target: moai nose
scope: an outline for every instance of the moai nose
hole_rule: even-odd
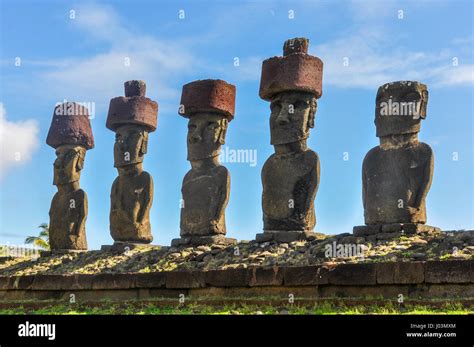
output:
[[[289,124],[289,120],[286,116],[282,115],[279,115],[276,120],[277,124],[281,126],[285,126],[285,125]]]
[[[190,138],[190,142],[193,143],[197,143],[201,141],[201,136],[198,134],[193,134]]]

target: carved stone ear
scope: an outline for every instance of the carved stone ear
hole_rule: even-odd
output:
[[[426,104],[428,101],[429,94],[428,90],[423,90],[422,93],[422,98]]]
[[[221,128],[218,139],[218,141],[222,146],[225,142],[225,139],[228,126],[228,120],[227,118],[223,118],[220,122],[220,128]]]
[[[76,162],[76,169],[77,171],[81,171],[83,169],[84,165],[84,156],[79,152],[77,152],[76,157],[77,157]]]
[[[314,128],[315,122],[316,113],[317,109],[317,103],[316,98],[313,98],[311,101],[310,111],[308,119],[308,127],[310,128]]]
[[[143,134],[141,144],[140,150],[140,154],[143,155],[147,153],[148,137],[148,132],[144,131]]]
[[[420,115],[422,119],[425,119],[427,113],[426,113],[428,101],[429,94],[427,89],[422,91],[422,96],[421,101],[422,103],[420,111]]]

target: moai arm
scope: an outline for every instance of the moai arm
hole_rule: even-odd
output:
[[[218,199],[217,200],[216,213],[213,219],[213,220],[218,221],[219,221],[221,216],[225,213],[225,210],[229,200],[230,194],[230,177],[229,173],[225,167],[222,167],[223,169],[220,174],[220,180],[222,180],[222,184],[219,190],[220,195]]]
[[[426,148],[426,160],[424,163],[423,173],[420,179],[421,183],[417,192],[416,193],[416,197],[414,200],[415,203],[413,207],[419,209],[423,201],[425,200],[430,188],[432,182],[432,178],[434,169],[434,155],[432,149],[427,145],[423,144]]]
[[[306,216],[312,207],[314,202],[319,185],[320,171],[320,162],[318,157],[316,153],[315,158],[315,164],[313,169],[308,175],[306,179],[308,180],[308,190],[304,206],[304,210],[301,215]]]
[[[365,158],[363,162],[362,169],[362,195],[363,205],[364,211],[366,208],[367,190],[367,185],[366,158]]]
[[[147,173],[146,174],[146,179],[144,183],[144,190],[143,201],[141,202],[140,209],[137,216],[137,223],[142,224],[147,212],[151,209],[152,202],[153,198],[153,194],[154,188],[152,176]]]
[[[80,194],[79,197],[82,201],[79,205],[78,215],[77,220],[74,226],[73,235],[78,236],[79,236],[81,230],[84,230],[88,209],[88,203],[87,196],[84,191],[80,190]]]
[[[120,199],[118,197],[118,183],[119,177],[117,177],[114,181],[112,185],[110,197],[111,197],[111,211],[113,211],[115,212],[121,208],[117,205],[120,201]]]

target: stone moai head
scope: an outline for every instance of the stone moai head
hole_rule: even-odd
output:
[[[54,177],[53,184],[57,186],[79,181],[80,177],[80,173],[84,165],[86,150],[94,148],[94,141],[89,119],[89,114],[87,108],[79,104],[72,102],[66,102],[56,106],[54,112],[52,121],[47,138],[46,143],[56,149],[56,159],[54,163]]]
[[[118,168],[121,167],[135,164],[142,163],[147,152],[148,138],[148,132],[145,126],[132,125],[123,125],[116,129],[116,134],[114,148],[114,166]]]
[[[75,182],[80,180],[80,172],[84,166],[84,161],[86,152],[85,148],[81,146],[69,145],[62,145],[56,148],[56,155],[57,157],[54,163],[54,174],[53,185],[63,185],[69,183]]]
[[[315,116],[317,108],[317,100],[322,94],[322,74],[323,64],[320,59],[307,53],[309,40],[305,38],[296,38],[285,41],[283,49],[283,57],[273,57],[263,61],[259,95],[263,99],[271,102],[270,128],[271,132],[271,144],[275,145],[291,143],[307,139],[309,135],[309,130],[314,127]]]
[[[225,143],[225,138],[229,122],[233,119],[234,115],[236,90],[235,86],[221,80],[212,80],[200,80],[189,83],[183,86],[179,114],[184,117],[189,118],[187,139],[188,157],[188,161],[199,160],[215,157],[219,155],[221,146]]]
[[[421,83],[414,81],[401,81],[395,82],[387,83],[379,87],[376,98],[375,120],[376,130],[376,136],[380,138],[391,137],[400,137],[407,136],[418,133],[420,129],[421,120],[426,118],[427,112],[428,93],[427,86]]]
[[[143,162],[144,156],[147,152],[148,138],[148,133],[156,130],[157,123],[158,105],[155,101],[145,97],[146,89],[146,82],[133,80],[124,83],[125,87],[125,97],[118,97],[111,99],[109,109],[106,126],[116,134],[114,149],[114,167],[120,168],[138,164]]]

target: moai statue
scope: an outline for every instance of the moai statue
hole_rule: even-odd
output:
[[[416,82],[403,81],[384,84],[377,91],[375,117],[376,135],[380,140],[380,145],[371,149],[364,158],[362,173],[365,226],[356,226],[353,231],[356,236],[366,236],[374,234],[403,232],[407,234],[435,231],[440,229],[426,225],[426,213],[425,200],[431,185],[434,165],[434,156],[430,146],[418,140],[418,134],[420,130],[421,120],[426,118],[428,91],[426,85]]]
[[[256,241],[263,242],[273,240],[280,242],[288,242],[301,239],[310,239],[315,237],[314,229],[316,222],[314,207],[314,201],[319,184],[320,168],[318,155],[306,146],[310,131],[314,126],[318,98],[322,96],[322,78],[323,64],[320,59],[307,53],[309,40],[305,38],[296,38],[285,41],[283,49],[283,57],[274,57],[263,61],[259,95],[263,99],[271,102],[270,128],[271,142],[275,151],[264,164],[262,171],[263,194],[262,198],[264,234],[257,234]]]
[[[191,164],[191,168],[184,177],[182,187],[182,200],[180,226],[180,238],[172,240],[172,246],[215,244],[235,244],[235,239],[226,238],[225,211],[229,198],[230,190],[230,175],[226,167],[220,164],[219,157],[221,147],[225,142],[225,138],[229,122],[234,118],[236,87],[221,80],[200,80],[183,85],[179,114],[189,119],[187,141],[187,158]]]
[[[53,197],[49,213],[50,218],[49,229],[49,236],[50,248],[53,253],[78,252],[87,250],[87,244],[85,226],[88,210],[87,194],[80,188],[80,175],[84,165],[86,150],[94,148],[94,141],[89,119],[89,114],[87,108],[74,102],[66,102],[55,107],[51,125],[47,136],[46,143],[55,149],[57,158],[54,163],[54,177],[53,184],[57,186],[58,190]]]
[[[147,149],[149,132],[155,131],[157,126],[158,104],[145,96],[146,90],[146,82],[133,80],[125,82],[125,97],[118,97],[111,99],[106,125],[110,129],[116,133],[114,149],[114,165],[118,171],[118,176],[113,183],[111,191],[110,232],[116,244],[148,244],[153,240],[149,216],[153,198],[153,181],[151,175],[143,169],[143,162]]]

